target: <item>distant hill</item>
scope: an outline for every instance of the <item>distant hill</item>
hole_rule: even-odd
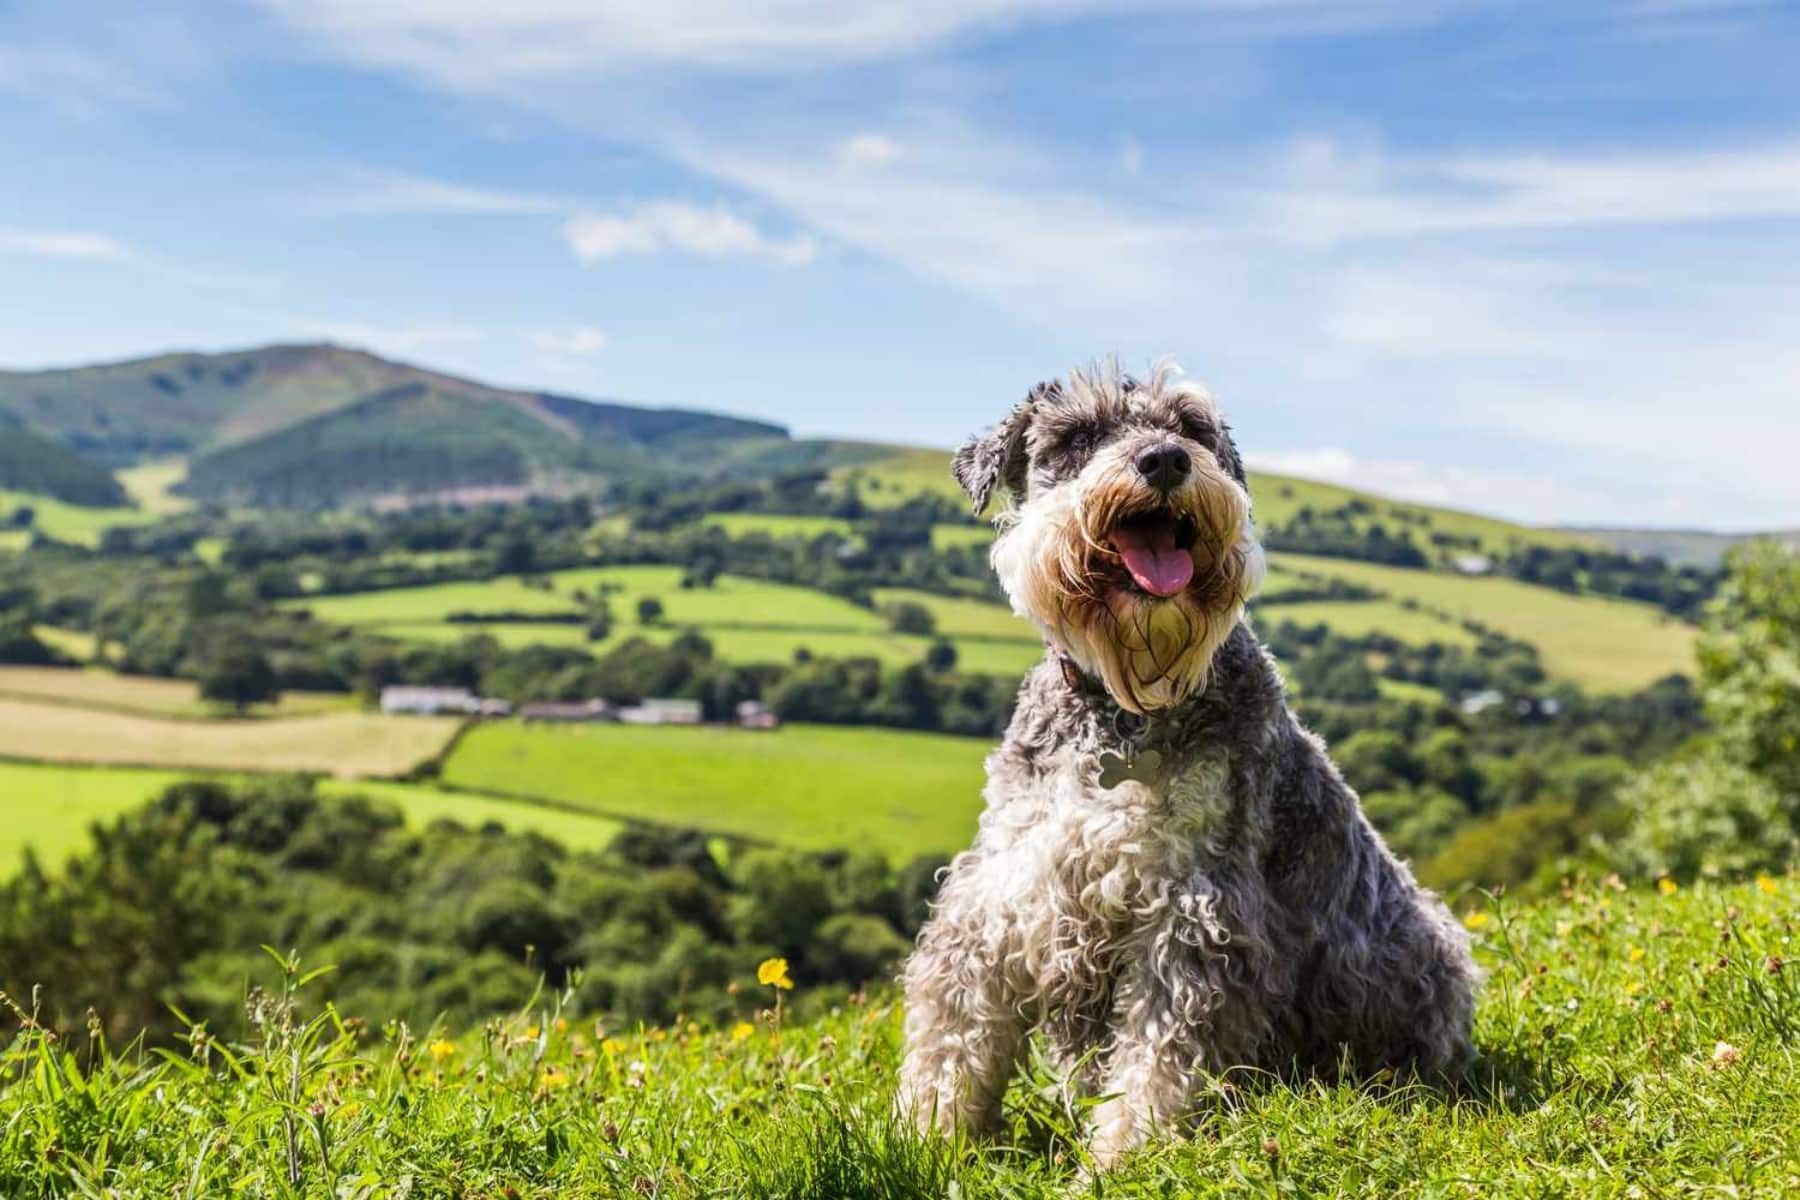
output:
[[[63,444],[31,431],[16,417],[0,411],[0,490],[38,494],[85,507],[104,508],[126,505],[129,501],[124,489],[108,469],[87,460]]]
[[[292,345],[215,355],[184,353],[67,370],[0,373],[0,412],[21,435],[58,443],[93,463],[116,467],[152,458],[183,457],[190,463],[181,491],[204,500],[309,507],[480,489],[529,491],[603,478],[712,473],[736,463],[751,471],[760,464],[823,458],[830,467],[857,457],[828,443],[798,443],[781,425],[691,410],[640,407],[498,388],[332,345]]]
[[[1716,567],[1721,564],[1727,552],[1736,546],[1760,539],[1771,539],[1794,549],[1800,549],[1800,529],[1742,534],[1692,530],[1655,530],[1612,528],[1572,528],[1569,532],[1581,535],[1628,554],[1659,557],[1676,566]]]

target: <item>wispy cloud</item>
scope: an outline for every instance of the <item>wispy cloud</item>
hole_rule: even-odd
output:
[[[606,349],[610,341],[609,336],[602,330],[589,326],[574,326],[569,328],[533,331],[528,336],[529,343],[541,353],[562,357],[588,357],[598,354]]]
[[[564,238],[579,261],[589,264],[621,256],[676,252],[712,258],[745,257],[760,258],[791,266],[811,261],[817,253],[816,242],[804,235],[783,238],[767,234],[750,221],[720,205],[703,206],[659,200],[612,213],[584,213],[571,218],[563,227]]]
[[[385,170],[359,170],[348,173],[342,181],[314,192],[302,202],[306,212],[329,215],[539,215],[565,213],[577,207],[571,199],[543,194],[476,187],[450,181]]]
[[[74,116],[91,117],[111,106],[161,103],[164,97],[157,89],[137,79],[127,65],[83,50],[48,44],[0,43],[0,90],[43,103]]]
[[[770,0],[752,7],[724,0],[671,0],[651,5],[629,0],[402,0],[262,0],[266,7],[364,61],[425,71],[441,81],[481,86],[508,79],[611,68],[690,64],[768,74],[911,54],[962,36],[1034,23],[1061,22],[1101,11],[1113,15],[1182,10],[1203,14],[1221,33],[1286,33],[1420,23],[1449,6],[1445,3],[1398,0],[982,0],[919,0],[902,6],[875,0]]]
[[[399,356],[413,355],[425,351],[467,346],[484,340],[486,335],[481,329],[469,325],[436,323],[398,324],[303,320],[297,326],[306,335],[337,343]]]
[[[879,133],[864,132],[852,135],[841,142],[838,149],[839,156],[847,165],[865,167],[881,167],[898,160],[904,152],[900,143],[891,136]]]
[[[1567,518],[1569,513],[1602,511],[1610,499],[1602,489],[1528,471],[1496,471],[1403,459],[1365,457],[1340,447],[1322,447],[1251,455],[1246,458],[1252,470],[1335,483],[1395,499],[1488,512],[1503,512],[1521,520],[1550,523]]]
[[[66,232],[28,231],[0,228],[0,251],[43,258],[127,261],[133,257],[128,247],[110,235],[88,232]]]

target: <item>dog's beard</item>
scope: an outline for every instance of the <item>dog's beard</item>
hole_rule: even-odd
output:
[[[1099,677],[1119,706],[1138,714],[1174,706],[1203,686],[1213,658],[1262,580],[1263,556],[1251,529],[1248,498],[1239,484],[1210,461],[1197,461],[1195,472],[1184,486],[1166,497],[1143,485],[1121,452],[1095,460],[1079,478],[1049,491],[1010,515],[994,549],[993,562],[1017,612],[1031,620],[1084,670]],[[1183,550],[1194,558],[1193,578],[1174,596],[1157,596],[1137,585],[1112,536],[1122,525],[1151,514],[1180,523],[1193,539]]]

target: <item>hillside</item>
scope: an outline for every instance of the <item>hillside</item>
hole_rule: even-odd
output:
[[[1477,1015],[1478,1062],[1460,1088],[1374,1081],[1224,1084],[1200,1107],[1194,1136],[1163,1139],[1099,1183],[1079,1183],[1081,1104],[1066,1099],[1040,1064],[1012,1088],[999,1137],[972,1148],[921,1140],[896,1128],[890,1114],[902,1014],[890,993],[851,997],[811,1024],[792,1015],[810,981],[800,972],[796,994],[759,986],[754,956],[733,965],[746,1003],[763,1012],[736,1023],[644,1028],[598,1026],[553,994],[518,997],[516,1014],[476,1030],[388,1026],[372,1011],[347,1024],[320,1015],[319,981],[261,962],[260,1035],[226,1054],[200,1040],[165,1059],[126,1039],[58,1042],[0,1012],[0,1121],[0,1174],[22,1195],[290,1195],[393,1194],[587,1198],[636,1195],[837,1200],[847,1197],[1049,1198],[1075,1195],[1534,1196],[1793,1195],[1800,1184],[1792,1132],[1800,1107],[1800,986],[1775,955],[1795,914],[1795,880],[1766,878],[1753,885],[1672,890],[1579,883],[1553,903],[1464,908],[1489,976]]]
[[[65,445],[27,429],[19,418],[0,411],[0,489],[45,496],[79,506],[101,508],[123,506],[130,502],[125,490],[109,470],[85,459]]]
[[[1670,530],[1599,527],[1572,527],[1567,532],[1593,540],[1627,554],[1658,557],[1673,564],[1717,568],[1732,548],[1757,540],[1769,539],[1791,548],[1800,549],[1800,529],[1794,529],[1756,533],[1723,533],[1699,530]]]
[[[692,467],[677,451],[704,444],[707,464],[779,452],[794,444],[783,426],[689,410],[639,407],[494,387],[333,345],[291,345],[214,355],[180,354],[63,370],[0,373],[0,417],[97,463],[115,466],[173,457],[192,459],[187,492],[199,498],[318,508],[380,494],[482,487],[527,487],[568,476],[590,480]]]

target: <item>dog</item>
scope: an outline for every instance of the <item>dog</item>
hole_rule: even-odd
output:
[[[1000,487],[1013,501],[999,518],[991,562],[1016,611],[1043,631],[1047,656],[1025,679],[1004,741],[987,762],[986,806],[973,847],[954,858],[904,972],[906,1011],[898,1106],[920,1128],[981,1135],[997,1128],[1004,1090],[1034,1030],[1079,1088],[1094,1096],[1088,1155],[1100,1170],[1191,1114],[1202,1088],[1230,1072],[1400,1071],[1448,1076],[1468,1061],[1477,974],[1464,929],[1385,847],[1322,745],[1288,708],[1281,676],[1244,615],[1264,573],[1243,463],[1212,395],[1167,364],[1135,379],[1111,363],[1039,385],[999,423],[956,453],[953,472],[980,515]]]

